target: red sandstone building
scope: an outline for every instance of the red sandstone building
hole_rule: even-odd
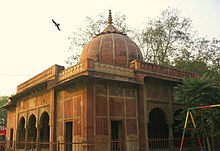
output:
[[[110,142],[113,140],[123,140],[124,143],[120,149],[128,151],[133,150],[149,150],[150,146],[148,141],[154,138],[160,138],[172,140],[175,136],[173,131],[174,119],[175,114],[181,109],[181,105],[175,102],[173,88],[182,81],[183,77],[196,77],[196,75],[191,73],[171,68],[151,64],[143,61],[143,57],[139,48],[129,37],[118,31],[113,25],[110,13],[108,25],[103,31],[86,44],[81,54],[79,63],[67,69],[62,66],[55,65],[37,75],[25,82],[17,86],[17,93],[9,99],[12,101],[5,107],[8,111],[7,118],[7,135],[6,140],[11,141],[7,146],[8,149],[13,148],[27,150],[32,148],[37,149],[41,148],[45,150],[74,150],[74,145],[61,145],[65,142],[86,142],[81,146],[80,150],[114,150],[112,146],[107,143],[99,144],[94,142]],[[133,140],[138,141],[134,144],[129,146],[129,140]],[[60,145],[53,145],[59,141]],[[43,142],[46,144],[39,144]]]

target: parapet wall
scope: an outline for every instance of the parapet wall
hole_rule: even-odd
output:
[[[51,67],[42,72],[35,76],[23,83],[17,86],[17,93],[18,93],[26,89],[38,84],[43,82],[47,80],[51,80],[56,78],[56,77],[59,73],[60,72],[65,69],[64,68],[63,66],[55,65]]]
[[[18,93],[29,88],[37,85],[46,81],[53,80],[54,80],[55,84],[57,84],[75,77],[76,76],[80,76],[80,74],[84,73],[85,75],[96,76],[100,76],[105,79],[106,75],[112,75],[110,76],[106,76],[115,79],[117,78],[126,80],[133,79],[132,81],[138,81],[137,77],[136,75],[140,74],[144,77],[147,76],[166,77],[168,78],[181,80],[185,77],[189,77],[196,78],[200,76],[199,74],[194,73],[181,70],[170,67],[166,67],[136,60],[132,61],[130,64],[130,68],[123,67],[107,64],[96,62],[91,59],[87,59],[87,60],[78,64],[67,69],[66,70],[63,66],[55,65],[51,67],[30,79],[23,83],[17,86],[17,93]]]

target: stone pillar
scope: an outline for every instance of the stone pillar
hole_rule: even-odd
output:
[[[169,150],[172,151],[174,150],[174,144],[173,131],[173,123],[171,122],[168,123],[169,131],[169,139],[168,137],[169,141]]]
[[[86,87],[86,91],[84,92],[83,97],[84,98],[82,107],[83,111],[82,120],[83,127],[82,134],[82,141],[86,142],[83,144],[82,149],[84,151],[93,151],[94,149],[94,143],[93,145],[94,137],[94,80],[88,77],[85,80]]]
[[[93,151],[94,149],[94,143],[93,145],[94,137],[94,80],[90,78],[88,78],[87,81],[87,109],[86,107],[87,111],[87,142],[88,140],[87,146],[85,150],[89,151]]]
[[[147,115],[146,118],[147,116],[146,125],[146,151],[150,150],[149,146],[149,142],[148,131],[148,127],[149,119]]]
[[[30,148],[30,140],[28,139],[29,135],[29,126],[27,126],[25,130],[26,131],[25,136],[25,150],[31,149]]]
[[[138,118],[139,134],[139,143],[140,149],[141,151],[145,151],[146,149],[146,136],[145,138],[146,130],[145,122],[144,109],[144,85],[138,85],[138,98],[137,102],[138,108]]]
[[[20,146],[18,142],[19,140],[20,142],[19,138],[19,134],[20,126],[17,127],[16,136],[16,147],[14,148],[19,149]]]
[[[169,117],[168,121],[169,135],[169,139],[168,137],[169,141],[169,150],[172,151],[174,150],[174,144],[173,129],[173,115],[172,104],[170,101],[169,106]]]
[[[146,140],[146,150],[148,151],[149,149],[149,145],[148,130],[148,125],[149,121],[148,112],[148,107],[147,96],[147,92],[145,84],[144,83],[143,90],[144,100],[143,98],[144,102],[144,118],[145,122],[146,134],[145,132],[146,136],[145,134]]]
[[[49,142],[51,142],[50,149],[51,150],[55,151],[56,150],[56,146],[58,146],[54,143],[58,142],[56,140],[56,121],[57,111],[56,113],[57,109],[56,107],[57,101],[57,93],[54,89],[53,91],[52,89],[51,94],[52,92],[51,97],[52,95],[51,102],[51,111],[49,116],[51,119],[52,120],[48,123],[49,125],[50,131],[50,135],[49,133],[50,137]]]
[[[41,142],[40,137],[40,133],[41,125],[39,123],[37,126],[37,133],[36,140],[37,144],[36,145],[37,151],[41,149],[41,145],[40,142],[41,144],[40,140]]]

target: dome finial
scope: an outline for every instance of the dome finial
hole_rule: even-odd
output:
[[[111,10],[109,10],[109,11],[108,24],[112,24],[113,23],[112,20]]]

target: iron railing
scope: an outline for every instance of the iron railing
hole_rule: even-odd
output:
[[[95,141],[91,142],[85,141],[63,142],[58,141],[54,143],[48,142],[28,142],[14,141],[12,142],[8,141],[4,141],[0,142],[0,151],[4,151],[4,150],[8,149],[11,151],[15,151],[19,149],[32,150],[30,151],[40,149],[46,151],[81,151],[85,150],[100,151],[136,151],[140,150],[140,142],[143,143],[144,141],[144,145],[146,145],[146,150],[149,151],[175,151],[179,150],[181,139],[175,139],[171,140],[164,138],[151,138],[151,139],[143,141],[138,140],[119,140],[99,141]],[[199,145],[196,143],[194,138],[185,138],[183,149],[184,150],[195,150],[199,149]]]

